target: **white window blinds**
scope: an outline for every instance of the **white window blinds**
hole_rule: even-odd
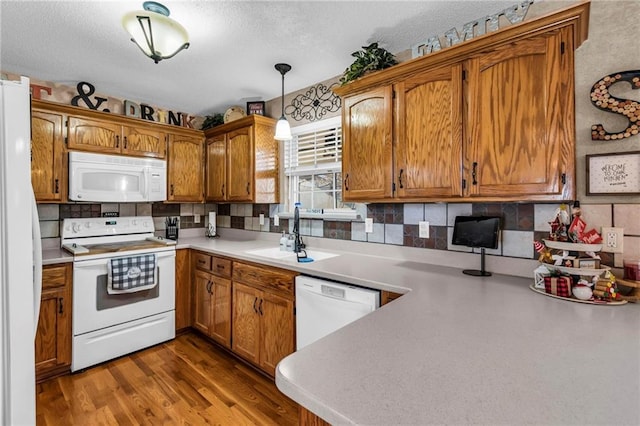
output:
[[[342,150],[342,132],[340,116],[319,122],[297,127],[292,129],[293,140],[285,142],[285,174],[289,176],[296,175],[314,173],[322,171],[337,171],[341,170]]]

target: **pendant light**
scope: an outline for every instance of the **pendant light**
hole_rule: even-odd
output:
[[[291,66],[287,64],[283,63],[279,63],[275,65],[275,69],[281,73],[282,77],[282,114],[276,125],[276,132],[274,138],[277,140],[287,141],[292,139],[291,129],[289,124],[284,114],[284,77],[287,72],[291,70]]]
[[[156,64],[161,60],[170,58],[176,55],[180,51],[189,47],[188,33],[183,26],[169,17],[170,13],[168,8],[161,4],[153,1],[147,1],[143,3],[143,11],[133,11],[125,14],[122,20],[122,24],[124,28],[131,36],[131,41],[135,43],[142,51],[147,56],[151,58]]]

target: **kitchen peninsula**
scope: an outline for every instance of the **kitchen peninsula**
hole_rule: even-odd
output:
[[[600,424],[638,424],[640,420],[640,311],[632,304],[621,306],[598,306],[567,302],[538,295],[529,289],[532,279],[498,274],[484,278],[465,276],[455,265],[460,259],[478,255],[459,253],[454,256],[433,250],[405,250],[384,256],[379,251],[369,255],[358,254],[358,243],[340,244],[322,239],[309,238],[309,247],[340,253],[337,257],[306,264],[279,261],[251,255],[247,251],[276,245],[275,237],[270,235],[260,239],[250,239],[248,232],[227,230],[221,239],[211,240],[201,237],[180,239],[178,246],[296,271],[301,273],[367,287],[397,292],[405,295],[358,321],[285,358],[276,369],[276,384],[283,393],[331,424],[467,424],[471,423]],[[488,259],[493,272],[503,272],[519,259]]]

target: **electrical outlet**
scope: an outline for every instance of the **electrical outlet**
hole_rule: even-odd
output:
[[[197,214],[193,216],[194,220],[193,219],[194,223],[200,223],[200,215],[197,215]]]
[[[260,214],[259,217],[259,223],[262,227],[265,223],[265,219],[264,214]]]
[[[624,239],[623,232],[623,228],[607,227],[603,227],[601,234],[603,241],[603,246],[602,251],[612,253],[623,253],[623,243]]]
[[[419,221],[419,237],[422,238],[429,238],[429,222],[425,221]]]
[[[372,233],[373,231],[373,218],[366,218],[365,221],[365,233]]]
[[[279,226],[279,215],[274,215],[274,226]]]

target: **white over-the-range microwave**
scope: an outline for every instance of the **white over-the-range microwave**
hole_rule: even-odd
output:
[[[162,201],[166,200],[166,186],[167,166],[165,160],[101,154],[71,151],[69,155],[69,199],[73,201],[102,202],[139,202]]]

